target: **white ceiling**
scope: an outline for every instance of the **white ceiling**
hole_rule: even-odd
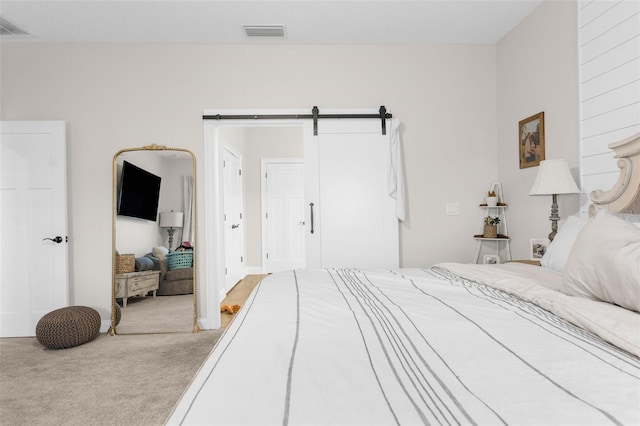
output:
[[[85,0],[65,1],[1,0],[0,5],[0,16],[31,34],[27,36],[3,36],[1,41],[61,42],[257,43],[322,44],[349,43],[495,43],[510,31],[543,0],[390,0],[386,1],[348,0],[339,1],[317,0],[274,1],[270,0],[239,0],[229,1],[207,0]],[[261,38],[247,38],[242,29],[242,25],[285,25],[285,39]]]

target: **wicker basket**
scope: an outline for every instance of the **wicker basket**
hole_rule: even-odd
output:
[[[192,267],[193,263],[193,251],[183,251],[179,252],[172,252],[167,254],[166,256],[168,268],[169,270],[182,269]]]
[[[495,225],[484,225],[484,229],[483,236],[485,238],[497,238],[497,226]]]
[[[116,255],[116,274],[135,272],[135,254],[123,254],[121,255]]]

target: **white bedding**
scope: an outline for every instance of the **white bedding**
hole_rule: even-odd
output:
[[[568,295],[558,309],[553,290],[557,276],[543,272],[543,268],[487,265],[468,268],[447,263],[435,268],[386,271],[324,270],[300,270],[270,275],[258,285],[216,346],[168,420],[168,424],[211,425],[369,425],[460,424],[569,425],[640,424],[640,360],[633,355],[572,324],[526,300],[476,282],[481,279],[515,292],[514,286],[525,288],[525,298],[542,300],[548,307],[592,319],[587,307],[573,308]],[[624,319],[633,318],[626,328],[640,334],[640,316],[603,319],[609,314],[594,308],[598,324],[614,323],[614,329]],[[456,275],[443,268],[459,269]]]

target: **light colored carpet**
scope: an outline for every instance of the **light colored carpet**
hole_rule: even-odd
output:
[[[130,299],[117,329],[118,335],[112,336],[103,333],[94,341],[72,348],[60,350],[45,349],[35,338],[18,338],[0,339],[0,425],[145,425],[162,425],[222,333],[223,329],[192,333],[192,295],[138,299]],[[149,333],[160,330],[166,334],[136,334],[128,335],[123,333]]]
[[[155,298],[148,296],[144,298],[138,297],[128,299],[127,308],[121,308],[122,316],[120,323],[116,329],[118,334],[151,333],[160,333],[191,332],[193,328],[193,295],[178,295],[174,296],[158,296]]]

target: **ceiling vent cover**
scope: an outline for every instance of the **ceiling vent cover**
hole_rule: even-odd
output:
[[[0,15],[0,36],[18,36],[29,35],[28,32],[20,28],[5,18]]]
[[[285,27],[282,25],[247,25],[243,27],[244,31],[247,37],[274,37],[285,38]]]

